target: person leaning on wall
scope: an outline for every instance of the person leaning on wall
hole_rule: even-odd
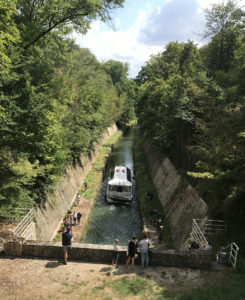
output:
[[[71,229],[71,227],[67,227],[65,232],[63,232],[62,237],[62,243],[64,254],[64,260],[63,264],[67,265],[68,251],[72,246],[72,241],[73,237]]]

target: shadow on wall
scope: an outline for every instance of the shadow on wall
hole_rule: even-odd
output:
[[[194,188],[180,175],[167,157],[163,158],[158,154],[151,142],[146,142],[144,146],[145,153],[147,158],[152,180],[156,188],[160,200],[164,209],[165,215],[170,225],[173,245],[175,249],[180,249],[186,244],[186,240],[189,238],[192,228],[192,222],[193,218],[202,219],[207,215],[207,206],[202,198],[198,196],[198,195]]]

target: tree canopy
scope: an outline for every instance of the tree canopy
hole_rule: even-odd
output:
[[[123,116],[124,112],[128,109],[134,110],[134,102],[126,103],[127,96],[131,97],[132,81],[127,79],[127,72],[123,63],[113,62],[121,70],[123,85],[120,90],[112,76],[105,67],[106,63],[100,63],[88,49],[82,49],[71,40],[68,34],[72,29],[86,34],[92,19],[99,18],[106,22],[111,20],[110,11],[122,5],[124,0],[73,0],[69,1],[53,0],[18,0],[0,0],[0,28],[1,32],[0,47],[0,84],[1,88],[0,97],[0,201],[1,215],[8,217],[11,208],[30,208],[45,201],[47,193],[54,191],[58,182],[66,167],[79,159],[81,153],[86,153],[93,149],[94,144],[106,128],[116,122],[127,122]],[[122,93],[124,98],[122,102]]]
[[[211,9],[206,11],[207,25],[204,35],[210,38],[208,44],[200,48],[190,41],[186,43],[170,42],[163,52],[153,56],[141,70],[136,79],[138,85],[137,100],[137,115],[139,119],[139,126],[146,137],[154,140],[160,151],[169,156],[178,168],[195,186],[209,206],[210,217],[227,220],[230,227],[241,228],[245,227],[245,140],[244,136],[245,120],[245,80],[245,60],[244,11],[231,1],[218,5],[214,5]]]

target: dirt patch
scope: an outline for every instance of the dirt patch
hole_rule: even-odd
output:
[[[205,271],[185,269],[167,268],[158,267],[154,268],[142,269],[136,265],[134,272],[130,269],[127,271],[124,265],[115,270],[112,266],[101,264],[94,264],[79,262],[68,262],[68,265],[64,265],[59,261],[34,259],[12,259],[1,257],[0,260],[1,271],[0,276],[0,298],[5,299],[63,299],[67,297],[74,299],[137,299],[144,299],[147,295],[147,291],[140,291],[135,290],[133,294],[123,291],[125,294],[120,293],[120,285],[117,290],[113,289],[113,284],[119,284],[124,281],[129,283],[133,280],[138,283],[142,282],[150,286],[153,292],[151,299],[159,299],[157,295],[164,289],[181,289],[195,286],[195,287],[204,285],[212,273],[212,276],[220,276],[215,273]]]

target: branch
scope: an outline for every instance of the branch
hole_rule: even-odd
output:
[[[53,20],[50,20],[48,29],[47,29],[39,34],[37,37],[25,46],[24,45],[24,49],[28,49],[31,46],[37,42],[44,36],[54,29],[54,28],[63,23],[67,22],[70,19],[66,17],[63,18],[59,21],[58,21],[51,26],[51,21]]]
[[[25,46],[24,45],[24,49],[27,49],[34,44],[40,40],[40,39],[51,31],[59,25],[67,22],[71,22],[72,20],[73,19],[79,17],[85,17],[89,15],[86,13],[81,14],[77,13],[78,14],[64,16],[61,20],[54,22],[53,26],[52,24],[51,26],[53,20],[53,16],[51,16],[51,18],[48,23],[48,28],[42,32],[33,40]]]

